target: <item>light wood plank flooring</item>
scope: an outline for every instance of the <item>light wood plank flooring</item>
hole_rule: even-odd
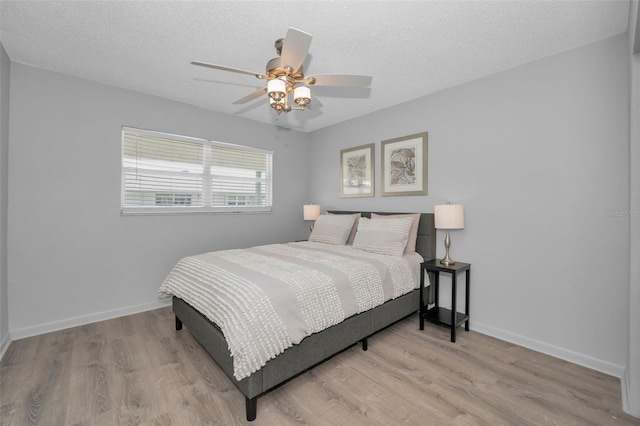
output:
[[[428,324],[421,333],[415,315],[386,329],[369,339],[369,350],[365,352],[356,345],[258,399],[258,416],[255,425],[563,425],[640,425],[640,421],[622,412],[619,379],[474,332],[458,332],[458,343],[449,343],[449,330]],[[187,329],[176,332],[170,307],[24,339],[12,342],[0,366],[0,425],[224,425],[245,423],[244,398],[193,339]]]

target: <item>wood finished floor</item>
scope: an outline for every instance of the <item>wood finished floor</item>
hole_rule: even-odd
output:
[[[367,353],[356,345],[258,399],[258,416],[254,425],[566,425],[640,425],[640,421],[622,412],[619,379],[474,332],[459,331],[457,343],[450,343],[447,329],[428,324],[421,332],[415,315],[371,337]],[[225,425],[246,423],[244,398],[193,339],[187,329],[176,332],[170,307],[24,339],[12,342],[0,365],[0,425]]]

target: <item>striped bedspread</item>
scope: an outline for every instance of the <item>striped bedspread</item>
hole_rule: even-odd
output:
[[[419,286],[419,263],[423,260],[418,254],[399,257],[368,253],[350,247],[311,242],[296,242],[206,253],[181,259],[167,277],[158,291],[158,298],[180,297],[220,327],[228,343],[233,360],[235,379],[241,380],[261,368],[268,361],[308,336],[334,325],[353,315],[375,307],[400,296]]]

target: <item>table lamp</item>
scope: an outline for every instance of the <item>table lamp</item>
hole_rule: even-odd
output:
[[[310,204],[308,205],[304,205],[303,208],[303,217],[305,221],[312,221],[310,227],[311,230],[313,230],[314,224],[315,221],[320,214],[321,213],[321,209],[319,205]]]
[[[435,229],[446,229],[446,235],[444,240],[446,251],[446,256],[439,262],[445,265],[452,265],[456,263],[449,257],[450,241],[449,231],[455,229],[464,229],[464,213],[462,205],[452,205],[449,202],[445,205],[438,205],[434,206]]]

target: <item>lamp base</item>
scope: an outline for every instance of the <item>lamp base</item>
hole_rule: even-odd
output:
[[[456,263],[449,257],[450,239],[449,230],[447,229],[446,231],[444,244],[445,243],[446,254],[444,258],[440,260],[440,263],[446,265],[453,265]]]
[[[442,259],[441,258],[440,263],[448,266],[449,265],[454,265],[456,262],[451,259],[447,257],[446,257]]]

